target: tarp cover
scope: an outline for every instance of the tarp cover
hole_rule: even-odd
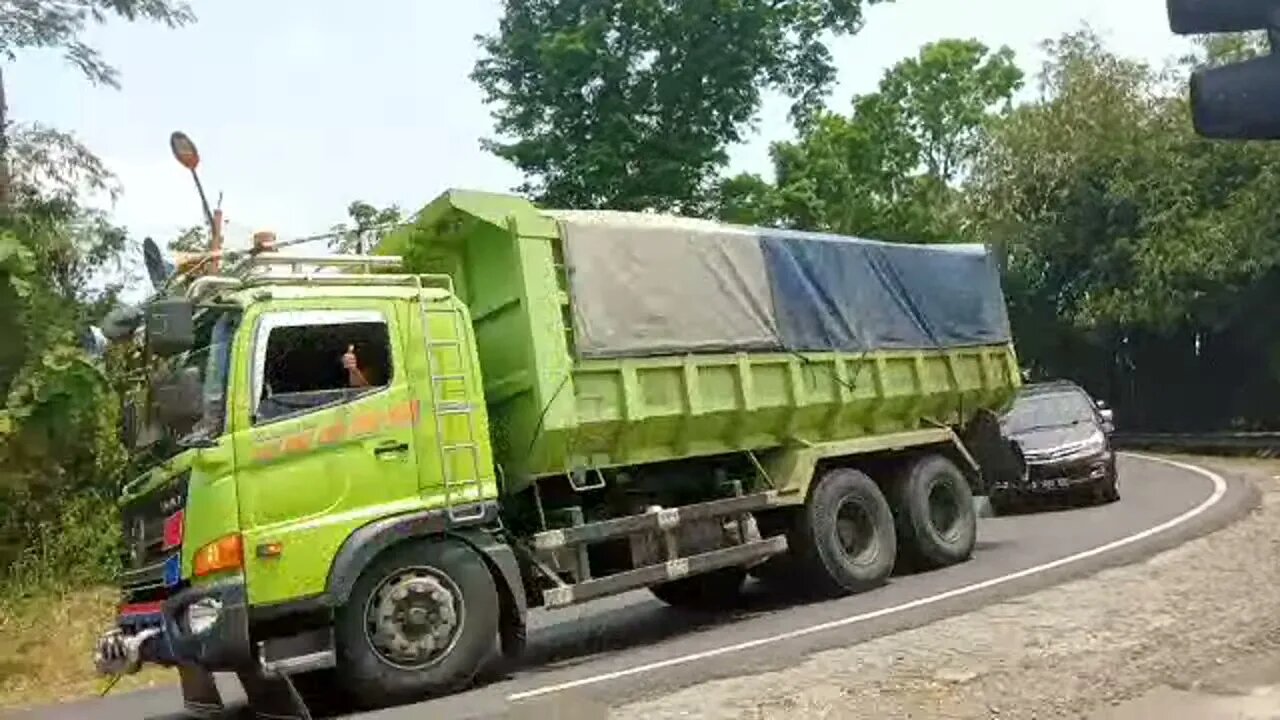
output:
[[[702,221],[638,214],[602,212],[559,212],[564,232],[577,353],[585,358],[753,350],[781,350],[763,254],[755,235],[748,230]]]
[[[773,291],[773,302],[785,348],[793,350],[819,350],[929,349],[1001,343],[1010,338],[1006,307],[996,267],[981,245],[901,245],[798,233],[763,235],[762,242]]]
[[[1001,343],[1011,336],[997,268],[981,245],[901,245],[810,233],[739,227],[685,218],[617,212],[556,212],[565,244],[577,354],[583,358],[597,358],[732,351],[860,351],[882,349],[932,349]]]

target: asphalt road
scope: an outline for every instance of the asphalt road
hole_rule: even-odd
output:
[[[942,570],[895,577],[887,586],[861,595],[826,602],[798,604],[753,591],[742,612],[712,620],[668,608],[645,592],[635,592],[570,609],[534,614],[527,663],[507,677],[448,698],[360,715],[361,720],[503,717],[512,707],[534,711],[529,717],[550,716],[546,703],[618,705],[718,677],[757,673],[791,664],[808,654],[909,628],[1114,565],[1133,561],[1223,525],[1250,508],[1255,497],[1247,483],[1139,457],[1123,457],[1120,462],[1122,501],[1108,506],[1054,510],[981,520],[977,552],[970,562]],[[38,709],[13,718],[61,720],[175,720],[182,717],[178,691],[164,688]],[[229,701],[238,694],[232,682],[226,694]],[[236,710],[229,717],[247,717]]]

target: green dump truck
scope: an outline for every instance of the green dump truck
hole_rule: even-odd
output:
[[[645,214],[543,211],[516,197],[455,191],[440,197],[368,256],[306,256],[264,252],[187,283],[184,293],[151,302],[143,315],[148,353],[159,361],[143,407],[127,411],[139,474],[123,490],[121,509],[128,554],[118,621],[100,640],[94,656],[101,672],[115,675],[152,662],[178,668],[188,711],[215,712],[222,706],[211,672],[237,672],[259,713],[291,717],[296,686],[318,680],[372,706],[455,691],[470,683],[497,646],[513,657],[523,646],[530,607],[560,607],[644,587],[670,605],[706,612],[731,605],[750,575],[764,583],[824,596],[858,592],[885,583],[898,562],[935,568],[967,560],[976,540],[972,496],[1000,473],[1019,471],[996,421],[1020,384],[998,272],[982,247],[897,245]]]

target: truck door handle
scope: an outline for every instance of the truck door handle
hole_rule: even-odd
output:
[[[389,441],[381,444],[373,449],[374,456],[382,456],[387,454],[404,452],[409,449],[408,443],[402,442]]]

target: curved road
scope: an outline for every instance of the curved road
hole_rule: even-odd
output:
[[[868,593],[832,601],[804,604],[789,603],[753,592],[741,613],[709,620],[669,608],[644,592],[635,592],[579,607],[533,615],[527,660],[523,668],[469,692],[429,702],[360,715],[361,720],[501,717],[511,706],[585,697],[606,705],[621,704],[713,678],[761,672],[794,663],[807,654],[912,627],[1113,565],[1133,561],[1225,524],[1252,506],[1255,495],[1247,483],[1187,466],[1135,455],[1120,459],[1122,501],[1108,506],[1056,510],[981,520],[975,559],[956,567],[894,578],[887,586]],[[157,689],[44,708],[16,717],[26,719],[177,720],[182,702],[174,689]],[[234,681],[225,696],[233,698]],[[248,717],[235,711],[230,717]]]

